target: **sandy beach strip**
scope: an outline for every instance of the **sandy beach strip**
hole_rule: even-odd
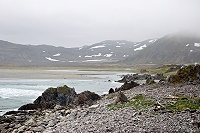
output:
[[[108,74],[112,74],[115,72],[97,71],[81,71],[73,69],[63,69],[45,68],[47,69],[43,68],[39,69],[40,68],[34,69],[28,68],[0,68],[0,78],[3,79],[13,78],[16,79],[93,79],[96,77],[90,77],[90,75],[95,75]]]

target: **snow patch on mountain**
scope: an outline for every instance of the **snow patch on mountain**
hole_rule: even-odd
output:
[[[134,51],[141,50],[146,47],[147,47],[146,44],[143,45],[135,49],[134,50]]]
[[[102,55],[100,52],[99,54],[95,55],[86,55],[85,58],[98,57]]]
[[[98,45],[100,46],[96,46],[89,48],[91,49],[102,48],[106,46],[102,45]]]
[[[58,53],[52,56],[54,56],[54,57],[62,55],[60,54],[62,53]]]
[[[60,61],[60,60],[49,58],[51,57],[45,57],[47,60],[56,62]]]
[[[76,61],[69,61],[67,62],[73,63],[74,62],[78,62]]]
[[[85,60],[81,62],[97,62],[106,61],[106,59],[100,59],[98,60]]]
[[[86,55],[85,58],[92,58],[92,56]]]
[[[123,55],[123,57],[128,57],[130,55]]]
[[[157,41],[157,39],[154,39],[149,41],[151,43],[153,43]]]
[[[100,53],[96,55],[92,55],[92,56],[97,57],[101,56],[103,54]]]
[[[103,56],[107,57],[111,57],[113,55],[111,54],[106,54]]]
[[[120,45],[126,44],[124,43],[116,42]]]
[[[194,46],[199,47],[200,47],[200,43],[194,43]]]

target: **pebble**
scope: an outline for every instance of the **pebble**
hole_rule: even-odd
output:
[[[95,109],[99,107],[99,104],[97,104],[90,106],[89,109]]]

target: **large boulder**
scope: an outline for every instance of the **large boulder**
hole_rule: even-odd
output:
[[[115,92],[127,90],[131,89],[137,86],[139,86],[139,84],[133,81],[129,82],[125,82],[121,87],[115,89]]]
[[[108,94],[114,93],[115,92],[113,88],[110,88]]]
[[[17,110],[33,110],[40,109],[42,107],[38,104],[34,104],[30,103],[29,104],[23,105]]]
[[[49,88],[42,93],[42,96],[40,96],[31,104],[24,105],[19,108],[19,110],[27,110],[40,109],[44,110],[45,109],[51,109],[55,107],[57,105],[66,106],[73,105],[74,103],[74,99],[75,99],[77,95],[74,88],[71,88],[65,85],[64,86],[55,88]]]
[[[71,88],[65,85],[64,86],[55,88],[50,88],[46,90],[42,94],[42,96],[38,97],[34,102],[34,104],[38,104],[42,106],[41,107],[45,109],[47,108],[51,108],[56,105],[67,106],[71,104],[73,104],[73,102],[76,96],[76,93],[74,88]]]
[[[122,103],[130,101],[128,99],[124,94],[124,92],[123,94],[120,90],[117,94],[117,97],[115,101],[116,105],[118,103]]]
[[[19,108],[19,110],[34,110],[39,109],[41,110],[57,108],[55,106],[57,105],[67,107],[72,107],[76,105],[82,105],[86,104],[88,105],[92,105],[95,101],[100,99],[100,97],[99,95],[89,91],[85,91],[79,94],[76,94],[75,89],[69,87],[65,85],[64,86],[55,88],[49,88],[43,92],[41,96],[40,96],[32,103],[24,105]]]
[[[85,91],[79,94],[78,95],[78,96],[75,100],[76,105],[82,105],[87,104],[88,105],[92,105],[94,101],[96,101],[100,99],[100,96],[99,95],[94,93],[95,92]]]

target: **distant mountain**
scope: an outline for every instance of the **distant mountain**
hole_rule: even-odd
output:
[[[84,64],[112,62],[118,63],[129,64],[184,64],[191,63],[200,62],[200,36],[196,36],[191,34],[182,34],[179,33],[167,35],[159,39],[150,39],[140,42],[132,42],[124,40],[108,40],[91,45],[81,47],[71,48],[58,47],[47,45],[26,45],[16,44],[5,41],[0,41],[0,66],[71,66]]]
[[[123,40],[113,41],[114,40],[109,40],[98,43],[88,46],[86,46],[79,48],[79,52],[78,52],[80,59],[76,59],[79,61],[86,62],[94,62],[92,61],[101,62],[115,62],[121,60],[123,60],[130,56],[133,56],[140,51],[144,49],[154,42],[156,40],[154,39],[150,39],[152,40],[148,40],[141,42],[131,42]]]
[[[184,33],[175,33],[177,34],[173,34],[167,35],[159,39],[154,43],[145,49],[141,51],[135,55],[131,57],[129,57],[122,63],[133,64],[180,64],[184,64],[191,63],[200,62],[200,36]]]
[[[141,42],[132,42],[121,40],[116,41],[112,40],[109,40],[98,43],[92,45],[75,48],[70,48],[58,47],[46,45],[37,45],[39,46],[31,45],[27,45],[15,44],[10,42],[4,41],[0,41],[0,66],[68,66],[76,64],[91,63],[114,62],[121,60],[123,60],[128,57],[133,56],[155,42],[157,40],[155,39],[152,39]]]

